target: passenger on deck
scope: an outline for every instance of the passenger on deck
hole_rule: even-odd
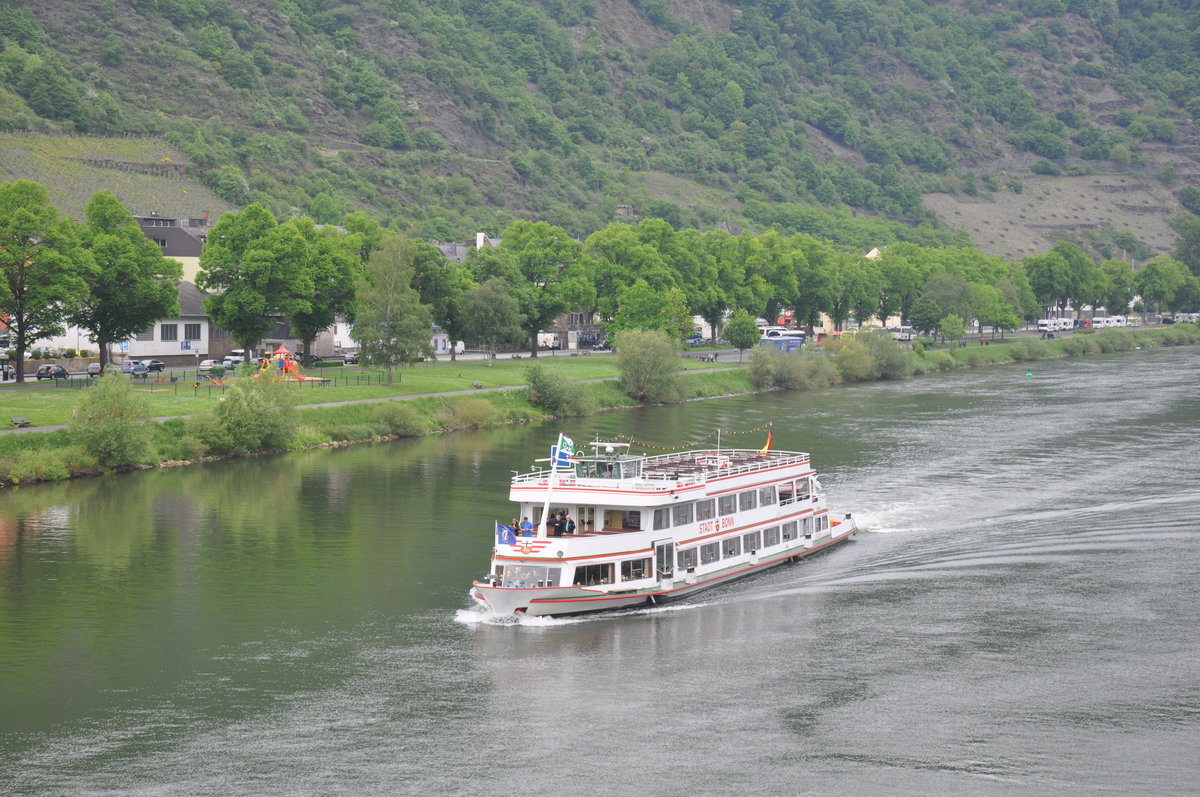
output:
[[[576,529],[576,525],[569,512],[565,515],[565,521],[564,534],[573,535]]]
[[[565,522],[563,514],[560,512],[551,519],[552,529],[552,536],[559,537],[557,536],[562,536],[565,528]]]
[[[533,536],[533,526],[528,517],[529,516],[524,516],[521,525],[522,535],[528,537]]]

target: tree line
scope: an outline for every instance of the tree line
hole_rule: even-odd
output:
[[[284,318],[309,353],[316,336],[342,318],[353,323],[352,336],[366,362],[390,369],[429,354],[431,324],[489,351],[524,343],[536,358],[539,334],[567,312],[597,318],[607,335],[625,330],[664,330],[677,340],[693,334],[693,316],[702,316],[716,335],[733,314],[774,319],[790,309],[797,324],[812,329],[826,316],[838,330],[852,317],[861,323],[900,317],[920,331],[938,332],[947,318],[971,319],[1000,330],[1012,330],[1045,314],[1046,308],[1089,305],[1123,313],[1137,294],[1153,309],[1200,310],[1200,257],[1193,257],[1200,219],[1181,217],[1175,257],[1160,255],[1136,272],[1122,260],[1093,261],[1075,244],[1060,241],[1047,252],[1015,262],[968,247],[893,243],[874,258],[839,249],[808,234],[785,235],[775,230],[734,235],[718,230],[676,229],[662,219],[610,224],[580,241],[549,222],[516,221],[506,228],[498,245],[473,249],[461,264],[447,260],[435,246],[386,230],[361,211],[347,215],[340,226],[323,226],[302,215],[279,221],[267,207],[255,204],[223,216],[209,233],[201,258],[197,286],[210,293],[203,306],[213,321],[249,350]],[[87,330],[106,358],[107,345],[127,338],[178,312],[176,286],[182,270],[143,235],[129,212],[106,190],[91,198],[84,223],[61,217],[41,185],[19,180],[0,186],[0,309],[16,337],[18,379],[23,379],[23,351],[34,339],[59,334],[68,322]]]

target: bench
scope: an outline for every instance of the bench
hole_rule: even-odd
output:
[[[12,417],[10,420],[11,424],[14,428],[27,427],[31,425],[29,420],[24,417]]]
[[[481,389],[485,386],[483,384],[477,381],[473,381],[471,384],[473,389]]]

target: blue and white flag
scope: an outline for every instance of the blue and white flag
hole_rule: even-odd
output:
[[[572,465],[575,460],[575,449],[573,440],[560,432],[557,444],[552,446],[551,455],[551,459],[555,467],[568,467]]]
[[[516,534],[513,528],[500,523],[496,521],[496,531],[498,544],[506,544],[511,545],[516,544]]]

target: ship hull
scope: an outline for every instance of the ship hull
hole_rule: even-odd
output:
[[[802,541],[797,545],[765,555],[757,562],[744,562],[723,569],[701,574],[689,574],[683,578],[659,583],[652,587],[619,591],[593,587],[515,587],[499,586],[486,582],[474,582],[470,595],[485,611],[498,616],[566,616],[618,610],[685,599],[699,593],[826,550],[853,537],[857,530],[854,520],[847,518],[834,527],[835,533],[820,540]]]

